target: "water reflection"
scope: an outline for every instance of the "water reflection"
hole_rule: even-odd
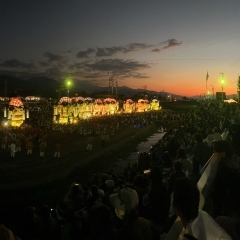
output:
[[[145,142],[142,142],[138,145],[137,150],[136,152],[132,152],[129,156],[129,157],[123,160],[124,159],[120,159],[117,163],[117,165],[114,170],[117,172],[115,173],[121,173],[124,168],[129,163],[133,164],[136,163],[139,155],[139,153],[148,152],[154,144],[161,140],[165,133],[159,130],[158,132],[147,138]]]

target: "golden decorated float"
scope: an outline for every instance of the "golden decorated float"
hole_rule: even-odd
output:
[[[25,119],[25,118],[29,118],[29,110],[24,108],[23,101],[22,103],[21,98],[17,97],[14,97],[10,99],[10,103],[9,101],[8,107],[5,107],[4,112],[4,117],[7,117],[9,125],[13,126],[14,127],[18,127],[22,125]]]
[[[159,104],[159,100],[155,99],[152,99],[150,103],[150,109],[154,111],[156,111],[162,108],[160,106]]]
[[[123,104],[123,109],[125,113],[133,113],[135,110],[135,104],[132,99],[127,99]]]

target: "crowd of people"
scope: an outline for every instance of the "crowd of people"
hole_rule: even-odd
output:
[[[20,221],[13,231],[18,236],[23,240],[46,239],[62,239],[66,240],[77,239],[163,239],[178,215],[184,228],[181,233],[182,239],[240,239],[240,211],[239,207],[240,169],[240,113],[238,104],[225,104],[212,101],[203,101],[197,108],[187,112],[164,111],[157,113],[149,113],[107,117],[100,120],[87,120],[83,126],[55,126],[55,131],[75,131],[83,135],[102,134],[103,130],[109,132],[112,127],[117,135],[117,125],[132,125],[136,127],[146,126],[152,121],[157,119],[161,128],[165,133],[162,139],[151,148],[149,152],[139,154],[138,162],[135,166],[127,165],[121,175],[116,175],[112,169],[101,175],[97,174],[93,176],[92,182],[86,185],[74,181],[56,206],[44,205],[38,209],[32,206],[25,208]],[[205,194],[205,211],[199,209],[200,193],[196,184],[201,176],[202,170],[212,158],[212,180],[208,184]],[[8,227],[3,215],[0,227],[2,232],[12,234]],[[174,120],[177,124],[167,129],[168,122]]]

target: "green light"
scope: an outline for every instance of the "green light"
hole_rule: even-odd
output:
[[[222,84],[225,82],[223,78],[221,81]]]

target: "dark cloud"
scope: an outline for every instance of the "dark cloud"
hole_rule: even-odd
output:
[[[128,78],[129,78],[144,79],[149,78],[151,77],[144,74],[136,72],[134,72],[132,73],[126,74],[120,77],[123,79]]]
[[[100,57],[111,56],[120,52],[124,52],[124,48],[120,46],[116,47],[106,48],[98,48],[96,54],[97,57]]]
[[[106,78],[110,75],[118,76],[120,78],[126,78],[130,77],[135,78],[148,78],[148,76],[139,73],[139,71],[141,71],[145,69],[150,68],[150,64],[145,63],[133,60],[113,59],[100,59],[102,60],[90,61],[86,61],[79,63],[75,63],[75,67],[79,70],[72,74],[79,76],[80,77],[81,77],[89,79],[96,79],[100,80],[101,79]]]
[[[144,43],[132,43],[125,46],[117,46],[106,48],[98,48],[95,50],[93,49],[89,49],[85,51],[81,51],[76,55],[79,57],[85,58],[89,56],[90,53],[92,53],[96,51],[96,57],[109,57],[114,55],[118,53],[123,53],[125,54],[130,52],[143,50],[155,46],[153,45],[148,45]],[[89,50],[91,50],[91,52],[89,53]]]
[[[96,50],[92,48],[89,48],[85,51],[79,51],[76,56],[79,58],[88,58],[90,54],[94,53]]]
[[[66,61],[66,58],[62,56],[54,54],[49,52],[46,52],[42,55],[47,58],[48,58],[48,62],[54,62],[54,61],[58,62],[62,62]]]
[[[134,51],[138,51],[146,49],[155,46],[153,45],[149,45],[142,43],[132,43],[128,45],[127,45],[124,52],[127,53]]]
[[[34,64],[32,63],[28,63],[22,62],[16,59],[10,59],[12,60],[7,60],[0,64],[0,66],[12,68],[34,68]]]
[[[45,73],[47,76],[53,76],[57,79],[61,79],[62,75],[63,77],[65,73],[66,76],[66,73],[61,71],[62,69],[62,68],[58,66],[53,66],[55,67],[52,67],[46,70]]]
[[[106,76],[107,78],[107,74],[103,74],[102,72],[96,72],[98,73],[94,73],[86,74],[82,77],[87,78],[96,79],[101,78]]]
[[[162,51],[158,48],[155,48],[150,51],[152,52],[158,52]]]
[[[173,47],[178,46],[182,44],[182,42],[177,42],[177,40],[175,39],[170,39],[166,41],[165,40],[164,44],[169,44],[167,46],[163,47],[163,49],[167,49]]]
[[[49,66],[49,63],[47,62],[39,62],[40,66],[45,67]]]
[[[113,72],[121,74],[123,72],[128,72],[140,70],[147,68],[149,68],[149,64],[143,63],[136,61],[131,60],[115,59],[102,59],[98,61],[96,61],[93,63],[88,63],[84,65],[90,70],[99,71]]]
[[[70,70],[74,70],[76,68],[74,64],[72,64],[68,66],[69,71]]]

